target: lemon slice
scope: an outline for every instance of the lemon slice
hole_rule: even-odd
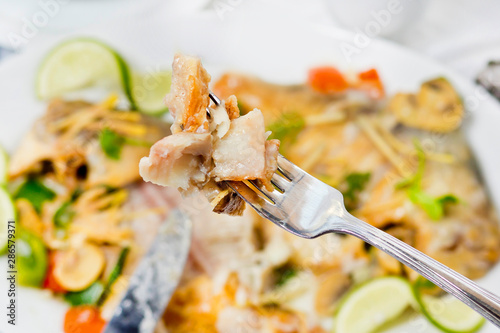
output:
[[[373,332],[382,325],[398,317],[414,302],[414,298],[411,287],[408,281],[399,277],[385,277],[372,280],[360,286],[348,294],[340,306],[335,321],[335,333],[368,333]]]
[[[121,85],[125,93],[129,99],[132,107],[135,107],[130,87],[130,73],[128,65],[120,55],[110,47],[99,41],[86,38],[77,38],[61,43],[51,50],[41,65],[38,74],[36,82],[36,89],[38,97],[42,99],[48,99],[60,96],[65,93],[90,86],[96,84],[118,87]]]
[[[435,326],[445,332],[452,333],[472,333],[478,331],[485,322],[484,318],[466,305],[454,297],[448,294],[441,297],[432,296],[421,293],[420,285],[417,283],[414,287],[415,297],[422,313]]]
[[[5,252],[7,247],[8,239],[8,221],[15,219],[15,211],[13,202],[8,192],[2,187],[0,187],[0,254]]]
[[[158,72],[143,74],[137,74],[133,75],[131,85],[134,102],[139,110],[144,113],[154,115],[160,115],[166,113],[168,110],[164,103],[164,96],[170,91],[171,79],[171,71],[160,71]]]

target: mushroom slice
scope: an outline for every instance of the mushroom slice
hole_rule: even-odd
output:
[[[65,289],[69,291],[79,291],[83,290],[92,284],[101,274],[105,265],[105,257],[102,250],[98,247],[94,245],[86,243],[79,247],[62,252],[55,264],[54,269],[54,276],[57,282]]]
[[[424,130],[444,133],[452,131],[458,128],[462,121],[464,114],[464,109],[460,97],[450,83],[445,78],[438,78],[423,83],[420,90],[417,94],[411,94],[399,93],[395,95],[389,103],[388,110],[403,124],[407,126]]]

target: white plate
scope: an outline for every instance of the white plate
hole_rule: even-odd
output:
[[[444,75],[457,87],[463,97],[469,113],[466,121],[465,132],[479,162],[496,207],[500,207],[500,162],[497,146],[500,141],[500,106],[485,91],[445,67],[400,46],[384,41],[373,40],[367,47],[360,48],[349,63],[340,48],[348,44],[356,46],[353,35],[343,31],[293,22],[262,10],[256,12],[235,10],[221,19],[214,13],[170,15],[168,11],[158,10],[143,21],[126,17],[78,34],[95,36],[113,45],[136,67],[144,69],[168,68],[174,52],[180,51],[201,56],[205,64],[214,77],[223,70],[234,69],[254,74],[268,80],[285,83],[304,82],[309,66],[321,64],[333,64],[339,68],[358,70],[377,67],[389,93],[404,90],[415,91],[423,80]],[[51,40],[28,46],[23,54],[0,64],[0,143],[12,151],[35,118],[44,112],[45,105],[35,99],[33,88],[37,65],[46,51],[58,41]],[[6,281],[2,276],[0,283],[0,328],[1,332],[38,332],[56,333],[61,331],[65,306],[54,301],[48,306],[46,294],[37,290],[21,289],[18,296],[18,322],[16,327],[7,326],[5,317]],[[394,332],[436,332],[434,328],[424,320],[418,318],[395,329]],[[487,288],[500,295],[500,265],[480,281]],[[486,326],[481,332],[496,332],[493,326]],[[0,272],[6,272],[5,261],[1,260]]]

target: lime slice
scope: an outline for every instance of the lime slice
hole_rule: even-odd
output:
[[[484,318],[466,305],[451,295],[447,295],[440,297],[422,294],[418,282],[414,287],[415,297],[422,313],[431,323],[443,331],[450,333],[472,333],[478,331],[485,322]]]
[[[2,187],[0,187],[0,254],[4,253],[7,247],[8,237],[8,221],[15,219],[15,211],[13,202],[8,192]]]
[[[132,89],[133,99],[138,109],[144,113],[154,115],[160,115],[168,111],[168,109],[164,103],[164,96],[170,91],[171,79],[171,71],[159,71],[159,72],[143,74],[142,75],[138,74],[134,75],[131,85]]]
[[[4,149],[1,146],[0,149],[0,185],[4,185],[7,181],[7,170],[8,160],[8,156]]]
[[[98,83],[117,86],[121,85],[133,108],[135,107],[130,87],[130,72],[128,66],[121,56],[115,50],[103,43],[92,39],[82,38],[77,38],[62,43],[56,46],[46,57],[39,70],[36,83],[36,89],[38,97],[42,99],[47,99],[59,96],[65,93],[86,87]]]
[[[398,317],[414,302],[414,298],[411,287],[407,280],[399,277],[385,277],[372,280],[360,286],[348,294],[340,306],[335,321],[335,333],[348,333],[352,332],[361,333],[368,333],[373,332],[382,325]]]

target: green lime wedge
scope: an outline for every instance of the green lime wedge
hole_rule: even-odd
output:
[[[133,98],[139,111],[152,115],[161,115],[168,111],[168,109],[164,103],[164,96],[170,91],[171,79],[171,71],[160,71],[146,74],[136,74],[132,76],[132,81],[131,83]]]
[[[366,282],[346,295],[339,308],[335,321],[335,333],[368,333],[373,332],[382,325],[397,318],[409,307],[413,304],[414,298],[411,287],[408,281],[399,277],[382,277]]]
[[[438,328],[447,333],[470,333],[477,332],[486,321],[483,317],[453,296],[447,294],[441,297],[432,296],[422,293],[419,283],[416,283],[413,289],[415,294],[416,299],[421,311],[430,322]]]
[[[40,67],[36,81],[36,91],[39,98],[44,99],[48,99],[59,96],[65,93],[87,87],[96,84],[100,84],[117,87],[121,85],[131,104],[132,108],[136,107],[131,93],[130,82],[130,73],[128,65],[124,60],[114,49],[99,41],[86,38],[77,38],[62,43],[53,48],[46,57]]]
[[[0,254],[4,253],[7,247],[8,239],[8,221],[15,219],[15,211],[13,202],[8,192],[2,187],[0,187]]]
[[[1,146],[0,148],[0,185],[5,185],[7,181],[8,157],[8,156],[4,149]]]

